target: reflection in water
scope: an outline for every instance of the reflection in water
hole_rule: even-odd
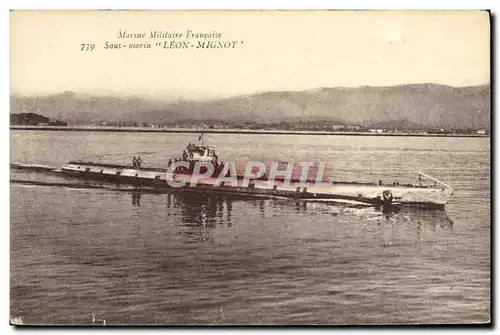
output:
[[[393,215],[394,218],[400,221],[404,220],[408,222],[417,223],[421,225],[431,223],[434,227],[438,226],[443,229],[447,229],[451,230],[453,226],[453,222],[448,216],[445,210],[430,210],[408,209],[398,211],[398,212]]]
[[[224,203],[232,200],[216,196],[208,196],[195,193],[182,192],[175,195],[177,199],[176,203],[181,212],[181,222],[187,225],[192,225],[197,226],[197,225],[214,227],[218,219],[221,223],[224,213]]]
[[[438,226],[441,231],[446,231],[448,235],[453,233],[453,222],[448,216],[445,211],[439,210],[433,210],[423,211],[406,209],[390,216],[385,214],[379,216],[378,225],[380,227],[378,232],[383,241],[383,245],[387,247],[393,245],[394,240],[399,239],[401,244],[407,243],[413,236],[415,241],[434,240],[443,232],[438,232]],[[404,242],[400,240],[405,240]]]
[[[135,207],[140,207],[141,193],[137,191],[133,191],[132,194],[132,205]]]
[[[452,232],[453,223],[444,210],[423,210],[416,208],[399,208],[391,213],[385,213],[381,208],[365,207],[359,208],[342,206],[337,204],[288,200],[272,200],[233,195],[225,195],[205,194],[197,192],[183,191],[175,191],[160,196],[166,196],[166,208],[178,210],[180,221],[184,227],[198,228],[203,227],[206,234],[207,229],[223,224],[230,228],[233,223],[232,219],[233,203],[242,202],[256,209],[252,212],[263,218],[277,216],[287,212],[294,212],[298,214],[342,216],[353,216],[360,217],[363,221],[372,222],[384,230],[390,227],[390,235],[394,236],[396,230],[403,226],[413,232],[419,237],[424,229],[431,230],[436,234],[436,227]],[[132,205],[140,208],[141,195],[140,190],[134,190],[132,194]]]
[[[224,223],[231,224],[231,220],[232,202],[239,199],[229,196],[225,196],[202,194],[195,192],[181,191],[183,192],[172,192],[166,194],[166,207],[180,210],[180,218],[182,223],[188,226],[206,226],[213,227],[218,223]]]
[[[229,201],[226,203],[227,207],[227,222],[230,227],[232,224],[231,216],[232,208],[232,203],[233,202]]]

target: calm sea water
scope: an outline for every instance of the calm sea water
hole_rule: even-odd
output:
[[[43,172],[11,170],[11,317],[20,317],[28,324],[91,324],[93,315],[109,324],[363,324],[488,322],[490,318],[490,157],[489,138],[379,137],[274,135],[207,135],[204,141],[215,146],[222,160],[305,161],[328,163],[327,177],[338,180],[379,181],[415,181],[415,171],[423,171],[451,185],[456,190],[445,211],[407,210],[385,216],[375,209],[350,208],[331,205],[272,200],[256,200],[180,194],[152,194],[114,189],[98,189],[18,184],[16,180],[32,180],[40,182],[80,183]],[[193,134],[155,134],[33,131],[11,131],[11,162],[58,167],[69,160],[77,159],[130,164],[132,156],[141,155],[145,165],[162,166],[171,157],[179,156],[186,143],[198,140]]]

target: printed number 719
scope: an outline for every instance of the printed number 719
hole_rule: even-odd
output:
[[[95,48],[95,44],[81,44],[81,51],[91,51]]]

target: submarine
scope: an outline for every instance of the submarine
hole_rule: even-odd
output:
[[[121,185],[127,185],[142,189],[148,188],[160,192],[194,192],[204,194],[248,196],[252,198],[281,199],[286,198],[304,201],[338,203],[352,205],[381,207],[384,212],[391,212],[394,208],[407,207],[426,209],[444,209],[454,191],[452,187],[422,172],[418,173],[419,185],[394,183],[388,185],[383,183],[341,182],[317,182],[313,180],[302,180],[281,178],[271,178],[267,175],[237,175],[227,167],[231,165],[219,163],[215,148],[204,145],[189,144],[183,152],[183,160],[170,161],[166,167],[142,167],[134,162],[133,166],[125,165],[98,163],[78,160],[65,163],[58,172],[66,176],[91,181],[111,183]],[[426,186],[422,184],[422,177],[432,180],[433,184]]]

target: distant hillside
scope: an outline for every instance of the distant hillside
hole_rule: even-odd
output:
[[[62,122],[58,120],[51,121],[50,119],[41,115],[34,113],[21,113],[17,114],[13,113],[10,116],[10,125],[39,125],[62,126],[66,126],[67,124],[66,122]]]
[[[372,127],[386,127],[391,126],[417,128],[440,128],[453,129],[482,128],[489,129],[490,119],[490,86],[454,87],[432,84],[414,84],[388,87],[323,88],[306,91],[269,92],[207,101],[160,101],[129,97],[86,96],[68,92],[56,95],[33,97],[11,96],[11,113],[33,112],[77,124],[88,124],[104,122],[126,122],[163,124],[188,120],[218,120],[235,125],[249,123],[269,124],[282,122],[317,121]]]

